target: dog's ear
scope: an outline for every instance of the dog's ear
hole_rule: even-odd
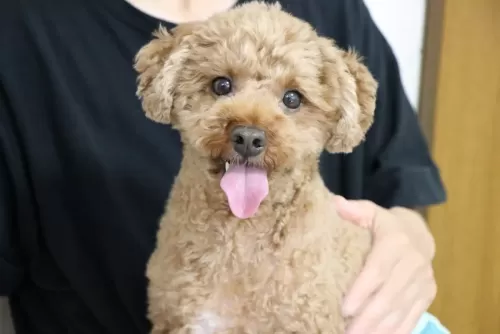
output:
[[[360,58],[354,51],[344,51],[337,48],[331,40],[321,38],[321,51],[324,58],[323,79],[330,93],[337,96],[330,101],[334,102],[338,108],[338,115],[335,127],[333,128],[325,145],[325,149],[331,153],[348,153],[361,143],[364,138],[366,133],[373,122],[376,102],[376,95],[378,84]]]
[[[183,42],[183,38],[192,32],[193,26],[191,24],[177,26],[170,34],[163,26],[153,33],[153,39],[139,50],[135,58],[135,69],[138,73],[138,83],[137,96],[141,99],[143,109],[147,117],[157,122],[169,124],[171,120],[171,112],[173,104],[173,92],[176,85],[179,73],[181,70],[189,52],[189,46]]]

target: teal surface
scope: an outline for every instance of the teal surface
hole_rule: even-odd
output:
[[[450,331],[443,326],[436,317],[428,313],[425,313],[420,320],[412,334],[450,334]]]

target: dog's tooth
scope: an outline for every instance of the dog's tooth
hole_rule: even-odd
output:
[[[226,172],[229,168],[230,164],[227,162],[225,162],[225,170]]]

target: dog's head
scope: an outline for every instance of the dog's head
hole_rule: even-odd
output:
[[[302,162],[311,158],[315,160],[324,149],[330,152],[349,152],[360,143],[372,122],[375,105],[376,82],[354,53],[338,49],[332,41],[317,35],[310,25],[282,11],[279,6],[253,2],[214,16],[204,22],[180,25],[170,33],[163,29],[157,31],[153,40],[138,52],[135,67],[139,74],[138,93],[147,116],[156,122],[170,123],[181,132],[184,145],[189,145],[201,156],[210,160],[213,168],[223,174],[226,161],[232,165],[228,168],[258,178],[260,174],[271,175],[290,168],[300,168]]]

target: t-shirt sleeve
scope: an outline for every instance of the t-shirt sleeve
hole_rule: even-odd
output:
[[[19,235],[17,230],[15,214],[15,203],[14,188],[12,182],[12,176],[8,165],[8,161],[13,149],[10,145],[12,141],[10,137],[12,130],[9,126],[8,116],[9,112],[5,95],[0,84],[0,296],[6,296],[12,293],[20,283],[23,272],[21,264],[21,260],[19,242]]]
[[[372,19],[366,5],[360,0],[344,0],[346,11],[345,19],[347,30],[346,42],[358,51],[379,84],[374,124],[368,133],[364,147],[365,177],[363,197],[385,207],[400,206],[413,208],[426,206],[443,202],[446,198],[445,190],[437,167],[432,159],[425,139],[421,130],[416,112],[412,107],[405,93],[401,80],[398,65],[395,56],[388,43]]]

